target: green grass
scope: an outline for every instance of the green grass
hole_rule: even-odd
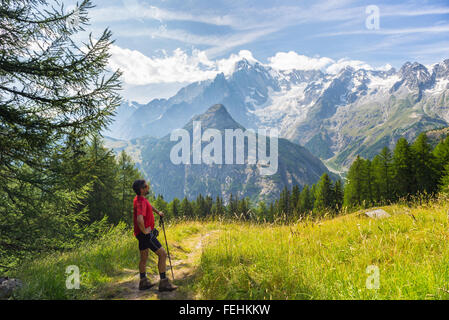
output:
[[[216,244],[209,247],[203,252],[200,268],[202,275],[197,287],[203,298],[212,299],[447,299],[449,276],[449,228],[448,216],[449,204],[447,199],[440,199],[438,203],[411,207],[397,205],[382,207],[393,216],[385,219],[369,219],[359,212],[327,221],[299,223],[291,226],[279,226],[240,224],[223,233]],[[367,269],[371,265],[378,266],[380,273],[380,289],[366,289]]]
[[[138,266],[139,256],[137,241],[134,237],[131,229],[122,224],[111,230],[100,239],[90,242],[80,244],[79,248],[65,252],[60,252],[46,255],[24,263],[19,269],[8,275],[19,279],[26,285],[14,295],[14,299],[90,299],[101,295],[102,291],[106,289],[109,284],[113,283],[119,279],[124,268],[137,270]],[[184,239],[193,234],[214,228],[214,223],[204,224],[197,222],[186,222],[166,226],[166,231],[170,247],[170,253],[174,256],[181,258],[186,255],[179,243]],[[80,273],[80,289],[66,289],[66,283],[67,275],[66,268],[72,265],[78,266]],[[157,256],[150,253],[146,271],[151,274],[157,274]],[[159,239],[165,248],[165,243],[162,228],[157,227],[160,231]]]
[[[184,290],[197,293],[205,299],[449,299],[449,198],[440,197],[439,201],[427,202],[411,206],[397,204],[383,207],[392,217],[381,219],[369,219],[362,213],[366,210],[327,220],[315,221],[303,221],[290,225],[256,224],[241,222],[183,222],[166,226],[172,256],[181,259],[187,254],[183,247],[183,241],[197,234],[204,234],[211,230],[221,230],[203,250],[194,279],[185,285]],[[130,230],[122,225],[113,229],[99,240],[82,244],[75,250],[38,257],[10,275],[20,279],[27,285],[14,296],[18,299],[90,299],[101,296],[109,286],[119,279],[124,268],[136,270],[138,261],[137,243]],[[70,265],[77,265],[81,272],[81,290],[66,290],[66,268]],[[379,267],[379,290],[366,288],[368,265]],[[150,255],[148,273],[157,274],[156,256]],[[160,236],[163,242],[163,232]]]

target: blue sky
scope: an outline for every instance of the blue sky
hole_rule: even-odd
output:
[[[242,57],[254,59],[277,68],[299,67],[312,69],[317,68],[327,71],[336,70],[342,65],[347,64],[377,68],[386,68],[390,65],[398,69],[405,61],[416,61],[429,65],[449,58],[449,1],[309,1],[221,0],[215,1],[171,0],[146,1],[142,0],[93,0],[96,7],[90,10],[90,25],[87,29],[98,36],[105,27],[110,28],[116,41],[112,51],[111,67],[123,69],[125,88],[123,95],[128,99],[146,102],[155,97],[168,97],[182,86],[190,82],[212,78],[218,72],[229,72],[233,62]],[[375,6],[379,13],[379,29],[375,24],[375,13],[370,6]]]

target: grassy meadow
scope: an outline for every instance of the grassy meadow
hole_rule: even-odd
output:
[[[382,208],[393,216],[381,219],[372,219],[365,216],[361,211],[332,219],[315,222],[306,221],[286,226],[235,224],[235,227],[223,233],[215,244],[206,248],[202,255],[200,267],[203,274],[197,286],[204,298],[213,299],[445,299],[449,297],[449,201],[442,197],[436,202],[424,203],[410,207],[406,205],[390,205]],[[377,266],[379,271],[379,289],[367,289],[367,279],[373,274],[369,266]]]
[[[214,239],[201,249],[193,281],[184,290],[194,291],[197,297],[205,299],[449,299],[449,200],[441,196],[437,201],[417,203],[413,205],[399,204],[382,207],[391,217],[379,219],[370,219],[363,214],[364,210],[330,219],[303,221],[287,225],[238,222],[179,222],[166,226],[172,258],[182,259],[188,253],[183,246],[183,242],[194,235],[204,234],[212,230],[217,230]],[[82,245],[76,250],[39,257],[25,263],[12,274],[26,283],[25,287],[15,295],[16,299],[91,299],[102,297],[101,292],[110,284],[117,280],[124,268],[137,269],[138,253],[136,242],[130,229],[121,224],[104,235],[102,239]],[[80,290],[67,290],[65,268],[70,265],[78,265],[81,275]],[[373,268],[378,268],[379,289],[367,288],[367,280],[371,283]],[[156,256],[150,254],[148,273],[157,275]],[[159,239],[163,242],[162,229]]]
[[[9,276],[18,278],[26,284],[13,298],[17,299],[96,299],[115,298],[105,294],[110,284],[120,280],[124,269],[135,269],[138,274],[139,251],[137,245],[137,241],[133,235],[132,230],[122,223],[94,241],[81,244],[78,249],[65,252],[46,255],[24,262],[20,268],[11,272]],[[167,237],[170,245],[170,251],[172,258],[177,257],[181,259],[187,254],[180,243],[191,235],[207,231],[208,229],[215,228],[213,223],[186,222],[166,226]],[[67,290],[66,285],[66,268],[73,265],[78,266],[80,273],[80,289]],[[157,255],[150,253],[146,272],[150,275],[157,275]],[[160,232],[159,241],[165,246],[162,229],[159,228]]]

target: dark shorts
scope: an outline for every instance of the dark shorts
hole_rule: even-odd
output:
[[[149,249],[155,252],[160,248],[162,247],[161,243],[158,240],[152,233],[146,234],[146,235],[141,232],[135,237],[138,239],[139,243],[139,250],[143,251],[141,250]]]

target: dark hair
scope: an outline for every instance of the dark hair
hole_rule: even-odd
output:
[[[145,183],[145,180],[137,179],[139,180],[135,180],[132,186],[133,189],[137,195],[140,195],[140,189],[144,187]]]

